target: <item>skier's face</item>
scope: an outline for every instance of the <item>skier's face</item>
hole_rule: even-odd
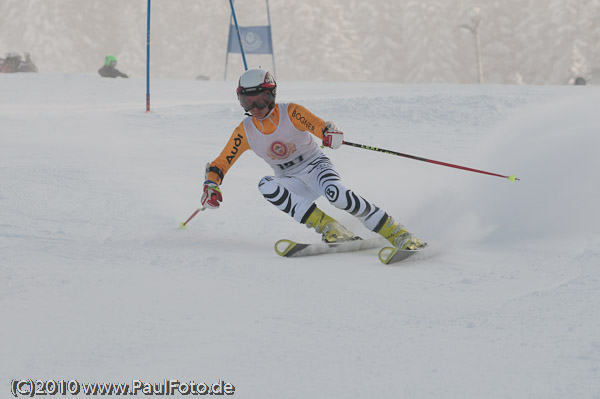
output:
[[[243,107],[246,112],[250,112],[254,116],[259,119],[265,118],[269,111],[274,100],[273,94],[269,91],[263,91],[253,95],[249,94],[238,94],[238,98],[242,107]]]
[[[268,107],[262,108],[254,107],[247,111],[252,115],[252,116],[258,119],[264,119],[268,114],[270,110]]]

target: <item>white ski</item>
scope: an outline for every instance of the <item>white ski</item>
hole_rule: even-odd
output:
[[[332,243],[330,244],[322,242],[318,243],[299,243],[291,240],[285,239],[280,240],[275,243],[275,250],[281,257],[295,257],[310,256],[324,254],[356,251],[369,249],[379,247],[382,245],[382,238],[367,239],[365,240],[358,238],[357,239],[338,243]]]

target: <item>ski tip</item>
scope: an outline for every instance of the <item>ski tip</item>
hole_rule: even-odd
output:
[[[396,247],[385,247],[380,250],[378,256],[380,261],[384,264],[389,264],[401,261],[410,257],[420,252],[424,251],[428,248],[428,244],[424,243],[423,247],[415,250],[403,250]]]
[[[280,240],[279,240],[275,243],[274,248],[277,254],[283,257],[287,256],[290,251],[296,246],[296,243],[290,240],[284,239]]]
[[[398,251],[398,249],[394,247],[383,247],[379,252],[378,256],[380,261],[384,264],[388,264],[388,263],[396,252]]]

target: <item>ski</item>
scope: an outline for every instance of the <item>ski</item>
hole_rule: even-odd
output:
[[[415,250],[404,250],[394,247],[386,247],[382,248],[379,252],[379,259],[382,263],[387,264],[391,264],[395,263],[400,262],[408,258],[418,254],[421,256],[423,253],[427,252],[427,243],[422,248]]]
[[[281,257],[299,257],[335,253],[347,252],[363,250],[379,247],[383,244],[381,238],[367,239],[363,240],[363,239],[358,238],[354,240],[337,243],[326,243],[322,242],[318,243],[299,243],[291,240],[285,239],[280,240],[275,243],[275,250]]]

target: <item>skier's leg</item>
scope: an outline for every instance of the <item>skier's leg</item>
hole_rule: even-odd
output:
[[[291,216],[297,221],[305,225],[309,228],[314,228],[316,232],[322,234],[323,241],[328,242],[344,241],[353,238],[354,234],[343,227],[334,219],[327,215],[318,208],[314,202],[319,195],[311,190],[299,179],[292,177],[281,177],[267,176],[262,178],[259,184],[259,190],[265,198],[279,209]]]
[[[322,156],[311,163],[312,168],[308,169],[303,177],[312,188],[321,195],[325,197],[332,205],[339,209],[344,210],[356,217],[370,230],[375,231],[382,226],[387,215],[383,210],[371,203],[344,186],[339,175],[330,160],[326,156]]]
[[[418,238],[411,235],[401,224],[397,222],[383,210],[368,201],[351,190],[344,186],[339,175],[331,162],[327,157],[323,156],[315,161],[312,169],[309,170],[307,176],[313,187],[325,197],[333,205],[338,208],[348,212],[357,218],[369,229],[381,235],[393,245],[405,249],[415,249],[424,245]]]
[[[283,177],[265,176],[260,181],[258,187],[262,195],[271,203],[281,210],[294,218],[298,222],[303,223],[304,216],[310,208],[314,205],[314,201],[318,196],[304,188],[302,182],[290,177]]]

